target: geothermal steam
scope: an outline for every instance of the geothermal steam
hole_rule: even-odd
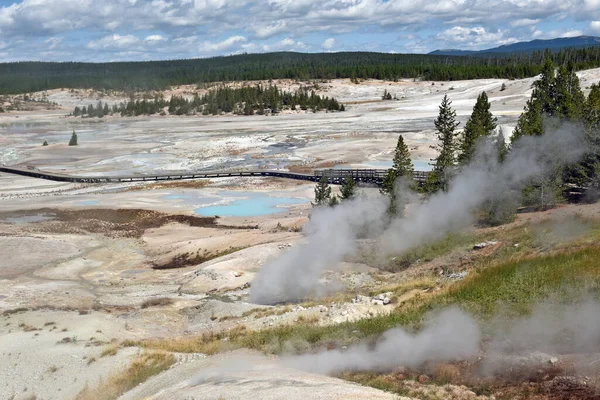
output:
[[[478,325],[469,315],[455,308],[449,308],[430,319],[425,329],[416,334],[411,334],[400,328],[394,328],[385,332],[375,346],[370,346],[366,344],[355,345],[345,351],[333,350],[319,353],[288,357],[282,360],[283,364],[289,367],[324,374],[331,374],[351,370],[387,370],[399,366],[416,367],[427,361],[436,361],[441,362],[467,358],[473,355],[479,349],[480,333]]]
[[[471,223],[474,209],[487,199],[505,197],[510,191],[517,192],[530,180],[562,164],[576,161],[583,154],[582,133],[576,128],[565,125],[560,129],[547,132],[543,137],[522,137],[503,164],[497,163],[493,146],[489,143],[480,146],[476,160],[468,166],[452,181],[448,192],[441,192],[430,197],[429,201],[416,207],[409,216],[395,220],[383,231],[386,203],[383,199],[359,199],[344,202],[337,207],[315,210],[306,228],[307,241],[279,258],[263,266],[252,283],[251,302],[263,304],[272,304],[285,301],[295,301],[309,296],[322,295],[327,291],[319,282],[324,270],[334,268],[343,258],[354,251],[354,242],[358,234],[366,230],[373,232],[383,232],[380,237],[382,256],[398,253],[443,236],[452,231],[464,228]]]

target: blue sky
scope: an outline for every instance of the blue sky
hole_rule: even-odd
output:
[[[434,1],[412,0],[94,0],[0,0],[0,61],[38,60],[61,61],[116,61],[205,57],[246,52],[295,51],[308,52],[357,50],[405,53],[410,52],[423,53],[442,48],[483,49],[518,41],[582,35],[600,35],[600,0],[444,0]]]

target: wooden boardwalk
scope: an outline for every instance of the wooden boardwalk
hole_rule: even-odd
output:
[[[311,174],[306,174],[275,170],[254,170],[220,171],[174,172],[166,174],[99,176],[89,176],[69,175],[43,171],[30,167],[14,167],[0,166],[0,172],[14,174],[36,178],[62,182],[97,183],[109,183],[155,181],[163,181],[239,177],[275,177],[316,182],[320,180],[322,176],[326,176],[330,184],[341,184],[346,177],[352,176],[356,182],[381,185],[387,169],[320,169]],[[415,170],[413,178],[420,183],[425,182],[428,172]]]

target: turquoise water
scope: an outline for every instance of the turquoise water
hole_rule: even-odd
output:
[[[85,200],[78,202],[82,205],[97,205],[99,203],[98,200]]]
[[[247,192],[241,193],[223,192],[222,194],[226,196],[244,197],[224,205],[217,205],[197,208],[194,213],[204,216],[212,216],[216,215],[223,216],[258,216],[279,213],[287,210],[279,206],[288,205],[302,204],[309,201],[299,198],[274,197],[259,193]]]

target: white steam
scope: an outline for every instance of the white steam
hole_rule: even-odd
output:
[[[448,192],[440,192],[430,197],[429,201],[414,208],[408,216],[394,220],[380,235],[382,257],[397,253],[442,237],[448,233],[468,226],[472,221],[474,209],[487,199],[505,198],[511,191],[516,193],[532,179],[563,164],[578,160],[584,150],[581,130],[564,124],[560,130],[553,130],[540,137],[524,137],[510,153],[504,163],[499,164],[496,160],[494,146],[489,143],[480,146],[476,160],[460,172],[452,181]],[[387,207],[385,199],[368,199],[361,198],[344,203],[336,207],[315,210],[306,229],[307,241],[281,257],[263,266],[252,283],[251,301],[264,304],[298,300],[309,296],[322,295],[328,290],[318,283],[324,270],[334,268],[344,257],[353,253],[357,236],[364,231],[381,232]]]
[[[455,308],[449,308],[430,319],[423,330],[415,334],[411,334],[400,328],[394,328],[386,331],[375,345],[361,344],[353,346],[344,351],[338,350],[325,351],[317,354],[309,354],[298,356],[285,357],[281,360],[285,366],[321,374],[331,374],[351,370],[388,370],[399,366],[416,367],[427,361],[433,361],[444,362],[467,358],[475,354],[479,350],[480,336],[480,330],[474,319],[465,313]]]
[[[250,301],[261,304],[272,304],[285,301],[297,301],[309,296],[320,296],[326,294],[328,288],[324,285],[320,285],[319,281],[324,270],[334,268],[344,256],[354,253],[354,241],[361,230],[368,229],[381,229],[387,205],[384,198],[370,199],[361,196],[351,201],[346,201],[333,208],[317,208],[313,211],[311,219],[304,229],[308,237],[308,241],[293,248],[288,252],[273,262],[265,264],[252,282]]]

